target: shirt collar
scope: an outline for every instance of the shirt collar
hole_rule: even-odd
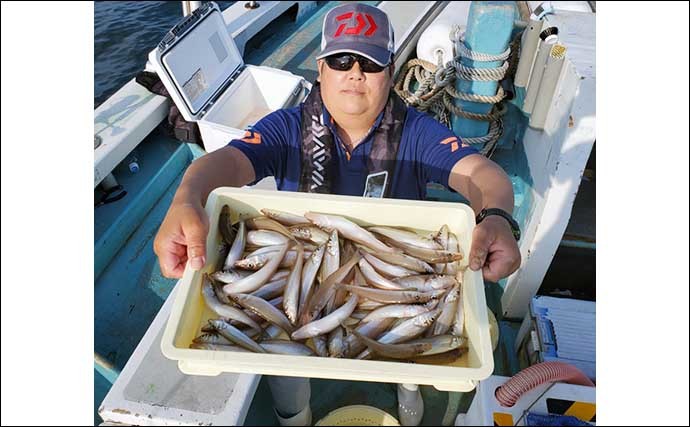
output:
[[[323,108],[323,123],[328,126],[332,133],[336,138],[340,139],[339,135],[338,135],[334,120],[324,105]],[[385,105],[384,108],[377,117],[372,127],[369,131],[363,142],[367,141],[372,133],[379,127],[383,119],[385,109]]]

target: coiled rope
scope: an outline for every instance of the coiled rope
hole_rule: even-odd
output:
[[[519,33],[511,43],[507,50],[497,56],[473,51],[465,46],[460,33],[460,28],[456,26],[449,36],[454,43],[457,56],[443,66],[441,51],[437,55],[437,64],[421,59],[412,59],[403,66],[394,88],[397,94],[408,104],[424,112],[429,112],[442,123],[451,128],[451,114],[456,116],[474,120],[490,122],[487,135],[471,138],[462,138],[465,143],[483,146],[478,150],[484,155],[490,158],[503,132],[502,116],[506,113],[507,109],[503,101],[507,95],[499,83],[496,95],[479,95],[459,91],[454,87],[457,79],[472,81],[500,81],[509,76],[513,76],[515,72],[520,39]],[[464,111],[454,103],[454,99],[494,105],[492,109],[486,114]],[[501,66],[493,68],[474,68],[463,65],[460,61],[462,57],[481,62],[503,61]],[[418,86],[414,93],[410,89],[414,78]]]

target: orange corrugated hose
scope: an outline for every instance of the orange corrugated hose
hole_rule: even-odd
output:
[[[521,371],[501,386],[496,389],[495,396],[500,404],[506,407],[512,407],[523,394],[539,385],[548,382],[563,382],[571,384],[590,386],[595,386],[593,382],[580,370],[574,366],[566,363],[553,361],[536,364]]]

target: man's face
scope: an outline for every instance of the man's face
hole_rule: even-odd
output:
[[[342,114],[369,117],[378,115],[385,105],[392,85],[392,78],[393,64],[379,73],[366,73],[361,71],[359,63],[355,62],[351,69],[346,71],[332,70],[322,58],[318,63],[322,97],[327,110],[336,116]]]

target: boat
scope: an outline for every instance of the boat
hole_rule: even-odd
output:
[[[174,300],[176,281],[162,276],[151,244],[188,164],[216,147],[181,141],[163,132],[161,124],[167,120],[172,100],[145,89],[134,77],[94,111],[95,284],[94,423],[155,424],[275,424],[270,394],[260,375],[224,373],[216,377],[189,376],[181,373],[176,363],[162,356],[160,342]],[[514,214],[523,232],[519,245],[523,261],[520,269],[508,278],[486,286],[488,306],[497,319],[497,344],[494,354],[495,375],[512,376],[522,368],[517,353],[519,329],[565,235],[580,183],[595,141],[595,14],[589,2],[508,2],[517,15],[508,32],[513,42],[523,44],[515,58],[516,79],[503,90],[512,94],[500,123],[502,131],[486,151],[511,177],[515,194]],[[316,2],[261,2],[235,3],[221,12],[226,28],[245,64],[291,73],[301,82],[293,97],[282,105],[295,105],[305,97],[317,73],[314,58],[318,50],[323,16],[331,6]],[[409,70],[423,43],[432,66],[449,42],[429,44],[429,28],[451,28],[483,45],[486,36],[471,34],[470,11],[474,2],[383,2],[365,2],[385,10],[394,25],[397,77]],[[312,409],[316,421],[340,406],[367,402],[396,416],[395,388],[392,384],[312,379]],[[454,414],[470,407],[471,393],[451,394],[423,386],[426,425],[456,420]],[[431,184],[427,189],[427,200],[463,203],[462,196]],[[285,34],[279,40],[248,51],[251,39],[266,32]],[[207,8],[209,3],[183,2],[186,15],[181,24]],[[486,135],[488,123],[468,125],[471,134],[461,136],[471,138]],[[566,47],[565,54],[549,55],[552,49],[536,49],[547,43]],[[276,188],[269,178],[255,185],[258,189]],[[237,124],[243,121],[251,111],[238,111]],[[581,239],[570,245],[594,245]],[[150,60],[145,71],[155,71]],[[440,70],[446,61],[439,61],[436,70]]]

